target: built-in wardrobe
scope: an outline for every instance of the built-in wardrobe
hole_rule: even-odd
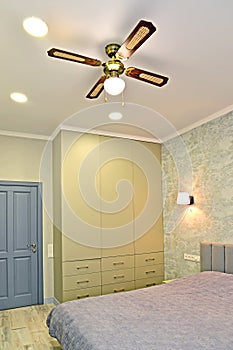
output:
[[[161,283],[164,277],[163,254],[162,203],[160,154],[160,144],[118,138],[114,138],[91,134],[83,134],[76,132],[62,130],[53,141],[53,188],[54,238],[54,293],[56,298],[60,302],[92,296],[123,291],[150,286]]]

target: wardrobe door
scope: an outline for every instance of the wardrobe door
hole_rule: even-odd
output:
[[[134,145],[132,149],[133,155],[133,168],[134,190],[135,193],[134,198],[134,211],[135,233],[135,254],[139,254],[146,253],[163,251],[163,234],[162,211],[162,180],[160,154],[162,145],[145,142],[133,141]]]
[[[105,137],[100,137],[100,165],[99,172],[100,180],[101,212],[101,231],[102,253],[103,257],[124,255],[134,253],[134,247],[133,243],[134,237],[133,208],[133,198],[134,194],[133,185],[133,176],[132,153],[131,141],[125,139]]]

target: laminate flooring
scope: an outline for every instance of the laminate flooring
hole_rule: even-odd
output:
[[[50,311],[54,305],[52,304],[47,304],[43,305],[39,305],[20,308],[6,310],[0,311],[0,350],[46,350],[53,349],[60,350],[62,349],[57,341],[49,335],[47,326],[46,325],[46,319]]]

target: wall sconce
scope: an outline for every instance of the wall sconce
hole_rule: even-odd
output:
[[[187,192],[178,192],[177,200],[177,204],[184,205],[190,205],[194,204],[194,197],[189,195],[189,193]]]

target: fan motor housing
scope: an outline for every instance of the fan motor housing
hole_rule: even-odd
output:
[[[103,64],[104,68],[104,72],[108,77],[111,76],[117,76],[121,75],[124,71],[125,69],[123,63],[119,60],[114,60],[116,59],[112,60],[111,60]]]

